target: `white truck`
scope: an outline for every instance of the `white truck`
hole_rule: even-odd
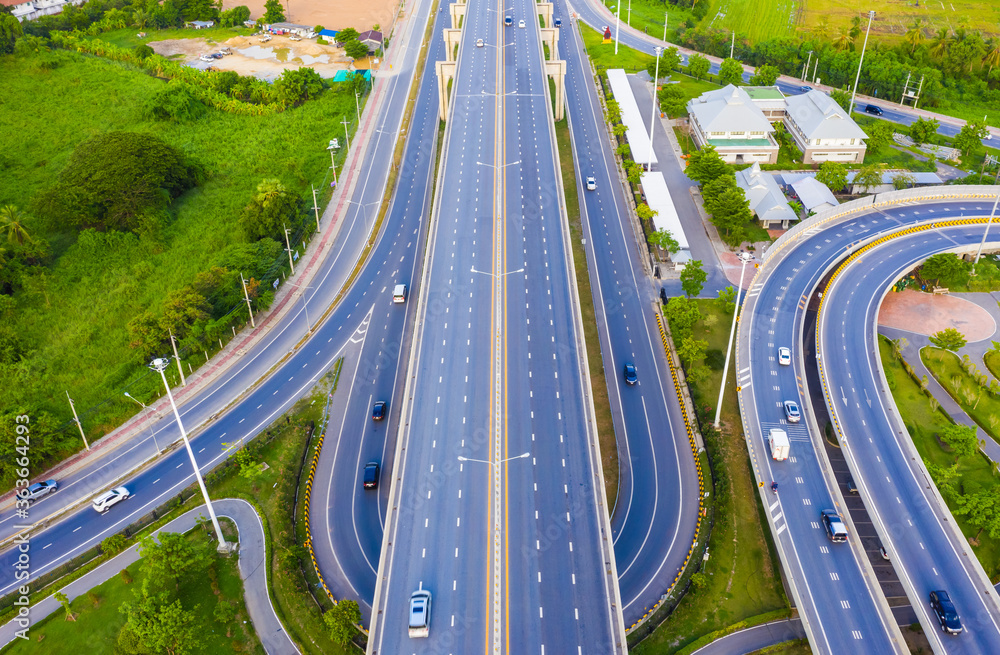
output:
[[[769,432],[768,439],[770,446],[771,454],[773,459],[779,461],[787,459],[789,451],[789,442],[787,434],[783,429],[773,428]]]

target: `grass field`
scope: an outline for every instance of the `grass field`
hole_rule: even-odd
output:
[[[621,19],[622,25],[627,25],[662,39],[665,17],[667,21],[668,35],[667,41],[672,40],[671,33],[680,28],[685,21],[693,18],[690,8],[677,6],[654,0],[631,0],[631,18],[629,22],[629,0],[625,0],[621,4]],[[604,0],[604,4],[613,12],[617,11],[617,0]]]
[[[801,5],[810,0],[712,0],[712,7],[701,23],[703,27],[719,28],[730,31],[735,29],[738,36],[746,36],[750,42],[754,43],[775,37],[785,36],[793,33]]]
[[[29,641],[17,640],[2,652],[17,655],[49,655],[53,653],[73,653],[83,648],[88,654],[101,655],[114,653],[118,634],[125,622],[125,616],[118,610],[123,601],[134,601],[133,589],[141,587],[141,559],[127,568],[135,581],[127,585],[120,576],[116,576],[94,589],[97,605],[86,594],[72,602],[71,607],[77,618],[74,622],[67,621],[65,611],[61,609],[32,627]],[[181,578],[178,596],[186,610],[196,608],[194,625],[199,647],[193,652],[200,653],[237,652],[263,654],[263,649],[247,618],[243,595],[243,585],[239,575],[237,558],[217,557],[208,573],[195,577]],[[226,600],[234,604],[240,614],[226,626],[219,623],[211,616],[219,600]],[[205,539],[207,534],[197,529],[188,536],[192,539]],[[214,574],[220,594],[215,594],[210,582]],[[159,591],[154,584],[153,592]],[[227,629],[232,636],[226,637]]]
[[[700,637],[748,618],[787,607],[782,587],[778,562],[760,513],[755,481],[751,472],[738,407],[734,377],[730,376],[722,412],[721,431],[716,437],[706,433],[706,446],[712,458],[712,473],[716,477],[715,500],[715,522],[709,543],[710,558],[703,568],[708,580],[704,588],[691,590],[669,618],[648,638],[629,650],[638,655],[664,655],[675,652]],[[728,337],[731,316],[722,312],[715,301],[701,299],[698,303],[703,319],[692,329],[697,338],[707,340],[711,374],[696,386],[691,384],[695,405],[700,408],[714,407],[721,382],[721,368]]]
[[[969,416],[996,441],[1000,442],[1000,401],[977,383],[964,369],[959,358],[953,353],[938,348],[926,347],[921,350],[921,359],[938,381]]]
[[[987,35],[1000,35],[1000,4],[981,0],[925,0],[918,3],[911,0],[884,0],[875,4],[861,0],[803,0],[798,28],[826,38],[834,38],[844,26],[850,28],[852,17],[857,16],[864,18],[862,29],[867,23],[867,11],[874,8],[877,12],[871,28],[871,39],[894,43],[899,41],[916,19],[921,19],[925,26],[924,34],[929,38],[940,28],[954,29],[963,26],[972,31],[980,31]]]
[[[70,418],[63,391],[72,395],[89,437],[95,439],[136,408],[122,404],[121,386],[149,371],[137,364],[128,343],[127,323],[145,310],[159,311],[168,293],[192,282],[196,274],[220,262],[229,247],[244,241],[238,226],[238,216],[263,178],[279,178],[295,195],[307,196],[311,182],[323,190],[330,163],[326,145],[331,136],[343,136],[342,116],[350,121],[355,112],[354,99],[345,93],[328,92],[300,107],[268,117],[239,116],[210,110],[199,120],[186,123],[155,122],[144,118],[144,102],[166,82],[116,63],[71,52],[55,51],[44,56],[53,66],[41,66],[38,59],[0,58],[0,78],[5,80],[0,106],[0,139],[19,146],[0,155],[0,205],[11,203],[25,210],[32,196],[48,186],[67,162],[75,146],[92,135],[116,129],[152,133],[200,162],[208,172],[208,180],[173,203],[174,218],[153,238],[143,238],[87,254],[74,252],[75,235],[72,231],[52,239],[57,258],[36,281],[16,294],[15,329],[27,343],[27,352],[17,371],[5,367],[0,373],[0,407],[30,406],[48,410],[61,420]],[[114,399],[98,416],[87,416],[87,410],[108,398]],[[147,402],[153,390],[132,389],[133,394]],[[42,229],[35,220],[26,225],[35,234]],[[74,366],[65,366],[72,352]]]
[[[907,373],[892,353],[892,348],[887,339],[880,336],[879,343],[881,361],[895,401],[914,445],[925,463],[946,468],[956,464],[954,456],[942,447],[936,436],[939,431],[950,424],[950,419],[940,411],[931,409],[928,397]],[[997,488],[1000,494],[1000,483],[994,475],[991,463],[978,453],[976,457],[961,458],[957,464],[959,475],[958,487],[968,493],[991,487]],[[1000,578],[1000,543],[984,534],[979,536],[979,545],[972,547],[989,578],[995,582]],[[979,529],[968,525],[964,517],[956,516],[955,521],[966,537],[974,537]],[[955,505],[949,503],[953,510]]]
[[[655,57],[624,46],[619,47],[618,55],[615,55],[614,44],[602,44],[602,34],[581,23],[580,28],[585,47],[595,68],[601,68],[608,69],[621,68],[630,73],[645,69],[650,64],[655,62]]]

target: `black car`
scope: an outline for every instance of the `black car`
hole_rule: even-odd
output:
[[[846,485],[849,492],[853,494],[858,494],[858,489],[855,482],[854,482],[853,478],[849,477],[846,482]]]
[[[668,300],[667,294],[664,287],[661,287],[661,288],[659,292],[660,299],[662,304],[667,304]]]
[[[866,106],[865,112],[871,114],[881,116],[883,115],[883,111],[880,107],[870,104]]]
[[[384,419],[386,411],[386,401],[376,401],[373,407],[372,414],[372,420],[378,421]]]
[[[626,362],[624,366],[624,378],[626,383],[630,385],[635,385],[637,382],[637,370],[634,364],[630,362]]]
[[[363,489],[376,489],[378,484],[379,474],[379,464],[373,461],[366,464],[364,471],[363,484]]]
[[[942,631],[956,635],[963,631],[963,627],[959,616],[947,592],[942,590],[930,591],[930,603],[939,621]]]

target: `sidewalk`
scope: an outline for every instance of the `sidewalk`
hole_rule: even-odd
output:
[[[369,147],[387,99],[387,91],[393,75],[377,76],[349,154],[340,173],[338,186],[322,215],[321,232],[313,238],[296,267],[296,274],[288,279],[301,287],[308,287],[335,244],[365,166]],[[267,312],[255,316],[256,327],[247,326],[218,353],[191,375],[186,376],[187,385],[171,390],[179,409],[220,378],[251,349],[260,344],[295,307],[300,293],[295,286],[283,283],[279,287],[274,301]],[[92,443],[89,451],[82,451],[34,477],[39,479],[62,478],[89,466],[149,429],[145,411],[140,411],[121,426]],[[165,396],[148,405],[155,421],[168,416],[172,411]],[[404,38],[395,38],[384,62],[391,65],[398,59]],[[12,491],[0,496],[0,510],[12,506],[14,498]],[[397,29],[402,30],[409,26],[409,14],[400,19]],[[187,425],[188,432],[193,434],[201,425]],[[165,452],[171,445],[160,444]]]
[[[244,586],[244,596],[249,616],[265,650],[270,655],[283,655],[299,652],[277,617],[268,595],[263,525],[256,512],[247,501],[235,499],[213,501],[217,516],[232,519],[237,525],[240,546],[238,560],[240,573]],[[136,547],[132,547],[59,590],[71,601],[85,594],[91,589],[116,576],[119,572],[140,558]],[[154,535],[162,531],[184,533],[195,527],[197,519],[205,513],[205,506],[201,505],[162,527]],[[41,620],[62,609],[53,594],[29,607],[31,624],[36,626]],[[0,627],[0,645],[5,646],[16,639],[15,633],[22,628],[12,621]]]

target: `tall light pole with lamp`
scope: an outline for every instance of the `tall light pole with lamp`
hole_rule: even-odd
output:
[[[157,358],[151,362],[149,366],[152,370],[160,373],[182,438],[189,456],[193,470],[204,499],[219,542],[218,550],[227,551],[230,547],[224,539],[222,532],[203,479],[171,392],[165,376],[165,371],[169,364],[169,358]]]
[[[656,62],[655,71],[653,82],[653,98],[651,112],[651,120],[649,134],[650,145],[647,171],[651,171],[653,155],[653,132],[655,124],[656,99],[656,87],[658,76],[658,69],[663,48],[658,45],[655,49]]]
[[[142,407],[146,416],[150,430],[151,436],[153,439],[157,452],[158,456],[162,454],[155,437],[151,418],[148,413],[149,407],[131,395],[127,392],[124,392],[124,395],[138,404]]]
[[[991,213],[984,232],[983,238],[978,248],[973,267],[973,273],[975,273],[975,267],[978,263],[991,225],[998,205],[1000,202],[1000,191],[998,191],[997,198],[994,203]],[[1000,182],[1000,167],[999,165],[995,179],[995,186],[999,180]]]
[[[732,323],[726,353],[722,379],[715,417],[713,424],[715,428],[719,427],[721,411],[732,347],[739,308],[744,274],[746,264],[753,260],[753,255],[745,251],[740,251],[738,256],[742,263],[739,285],[737,287],[737,295]]]
[[[859,63],[850,103],[848,109],[849,116],[854,109],[854,103],[864,57],[865,51],[870,30],[871,23],[875,14],[875,11],[869,11],[869,22],[866,31],[865,39]]]

